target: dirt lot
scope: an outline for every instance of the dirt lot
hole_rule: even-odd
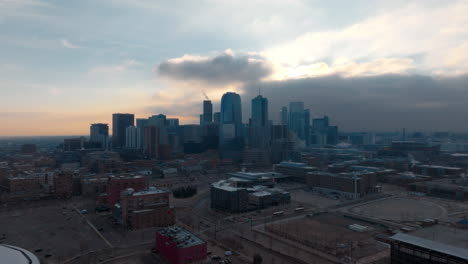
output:
[[[324,208],[339,204],[340,202],[339,200],[328,198],[322,195],[316,194],[310,191],[307,191],[300,189],[292,191],[291,192],[291,201],[301,204],[308,207],[320,208]]]
[[[419,221],[431,218],[435,218],[440,219],[446,217],[446,208],[428,199],[422,199],[402,197],[394,197],[396,198],[391,198],[368,203],[363,205],[359,205],[352,207],[349,211],[362,215],[386,220],[402,222],[411,221]]]
[[[76,212],[71,210],[70,206],[64,208],[62,203],[56,202],[45,205],[27,208],[15,209],[0,212],[0,223],[1,229],[0,233],[5,233],[7,237],[2,243],[18,246],[34,252],[41,249],[41,252],[34,253],[41,259],[43,263],[61,263],[66,259],[91,249],[98,250],[106,247],[106,245]],[[47,258],[44,257],[48,254],[52,255]]]
[[[265,230],[279,236],[299,243],[337,257],[341,259],[350,256],[355,259],[362,258],[383,251],[386,247],[376,242],[373,238],[373,234],[380,231],[378,227],[340,216],[333,214],[323,214],[318,216],[308,217],[304,217],[292,220],[286,220],[266,225]],[[371,231],[360,233],[352,231],[347,227],[352,224],[358,224],[372,227]]]

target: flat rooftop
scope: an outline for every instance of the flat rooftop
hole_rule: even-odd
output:
[[[221,189],[227,191],[236,191],[240,189],[235,186],[233,186],[234,184],[234,182],[230,180],[221,180],[219,181],[211,184],[215,188]]]
[[[316,167],[308,166],[308,165],[304,163],[294,162],[282,162],[276,165],[277,166],[288,167],[295,168],[312,169],[317,169]]]
[[[265,179],[272,178],[270,179],[288,178],[288,176],[286,176],[280,173],[276,172],[235,172],[233,173],[229,173],[229,175],[238,178],[242,178],[251,180],[260,179]]]
[[[458,257],[463,259],[468,260],[468,250],[466,244],[460,243],[455,246],[451,243],[449,244],[439,240],[434,240],[414,235],[414,233],[408,234],[403,233],[399,233],[391,237],[391,239],[405,243],[411,244],[420,247],[442,253]],[[450,236],[445,235],[446,239]],[[465,239],[467,238],[467,234],[465,234]]]
[[[432,240],[438,242],[451,245],[457,247],[463,248],[468,251],[468,230],[455,228],[442,225],[435,225],[430,227],[420,229],[410,233],[410,234],[418,237]]]
[[[464,190],[468,190],[468,180],[458,179],[454,180],[450,179],[443,179],[439,180],[427,181],[412,183],[415,185],[423,186],[427,186],[443,188],[451,189]]]
[[[132,196],[138,196],[155,194],[162,193],[166,193],[167,191],[159,189],[158,189],[155,187],[149,187],[149,189],[148,190],[136,191],[135,191],[131,188],[129,188],[122,192],[126,192],[127,195]]]
[[[426,168],[440,169],[455,170],[462,170],[462,168],[456,167],[451,167],[435,165],[418,165],[415,167]]]
[[[175,227],[168,227],[160,230],[159,233],[164,236],[169,237],[175,242],[177,243],[177,247],[180,248],[184,248],[191,247],[197,245],[203,244],[206,242],[205,241],[194,235],[194,234],[187,230],[177,226],[173,226]]]

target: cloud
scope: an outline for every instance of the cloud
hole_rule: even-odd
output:
[[[270,75],[272,71],[271,67],[265,59],[257,55],[249,54],[245,54],[235,55],[232,51],[228,50],[223,53],[213,57],[191,56],[187,55],[182,57],[167,60],[160,63],[157,69],[160,76],[168,79],[185,82],[189,81],[201,82],[210,85],[224,85],[232,83],[241,83],[258,81]]]
[[[306,32],[292,40],[270,47],[261,53],[275,64],[276,75],[284,79],[293,77],[298,68],[302,69],[302,76],[314,76],[335,73],[352,76],[359,75],[369,75],[407,72],[430,75],[434,74],[451,75],[468,73],[468,62],[467,58],[468,44],[466,37],[468,33],[468,18],[465,14],[468,10],[468,3],[464,1],[449,1],[444,5],[428,4],[424,1],[412,1],[395,9],[387,10],[383,13],[378,13],[349,25],[331,30]],[[322,65],[321,71],[316,70],[316,65]],[[343,68],[342,60],[348,62]],[[306,72],[308,66],[311,70]]]
[[[71,42],[66,39],[61,39],[61,41],[60,41],[62,45],[66,48],[73,49],[80,48],[80,47],[76,45],[71,43]]]
[[[339,75],[335,75],[289,80],[252,83],[244,87],[243,101],[244,105],[244,112],[248,113],[250,106],[245,102],[257,95],[259,88],[269,100],[270,117],[274,120],[278,120],[280,108],[292,101],[303,101],[311,110],[312,116],[317,117],[326,114],[344,130],[384,130],[391,131],[401,128],[429,130],[451,130],[464,131],[468,130],[465,113],[468,113],[468,88],[466,84],[468,80],[468,75],[441,78],[421,75],[402,75],[390,74],[387,75],[351,77],[346,78]]]

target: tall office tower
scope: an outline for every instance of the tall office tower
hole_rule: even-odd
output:
[[[287,107],[282,107],[280,114],[280,124],[283,125],[287,126],[288,124],[288,111]]]
[[[151,158],[156,158],[158,157],[159,145],[159,127],[154,125],[147,125],[144,129],[144,151],[147,156]]]
[[[221,100],[220,129],[220,134],[219,138],[220,142],[220,153],[222,158],[229,158],[237,160],[240,159],[241,155],[240,151],[243,149],[243,135],[244,129],[242,125],[242,121],[241,100],[240,96],[236,93],[228,92],[223,95]]]
[[[212,102],[209,100],[204,100],[203,103],[203,112],[202,121],[202,125],[205,124],[211,123],[213,120],[213,109]]]
[[[252,100],[252,111],[251,115],[252,121],[252,126],[266,126],[268,123],[268,99],[260,95],[259,95],[253,99]]]
[[[168,135],[167,126],[168,124],[166,116],[162,114],[158,114],[160,115],[155,115],[151,116],[148,120],[148,125],[151,125],[159,127],[159,144],[168,144],[169,140],[168,139]]]
[[[125,142],[126,138],[125,133],[125,129],[129,126],[134,126],[134,114],[129,114],[115,113],[113,114],[112,135],[112,144],[113,148],[121,148],[125,146]]]
[[[267,147],[269,140],[270,131],[269,131],[268,108],[268,99],[260,95],[252,99],[252,115],[250,125],[250,147],[255,148],[263,148]]]
[[[306,145],[309,146],[310,144],[310,136],[309,138],[310,130],[310,111],[309,109],[305,109],[304,112],[304,138],[306,142]]]
[[[322,117],[324,118],[319,118],[313,119],[313,123],[312,126],[313,130],[326,130],[328,128],[329,124],[329,118],[326,116]]]
[[[329,119],[326,115],[322,118],[313,119],[312,130],[310,134],[310,143],[314,145],[326,145],[324,144],[332,145],[336,145],[338,142],[338,126],[329,126]]]
[[[236,127],[236,136],[240,136],[242,128],[242,120],[241,99],[238,93],[228,92],[222,96],[221,103],[221,121],[220,119],[221,124],[234,124]]]
[[[91,124],[90,129],[90,140],[89,138],[90,143],[99,145],[100,148],[105,149],[107,148],[108,138],[109,132],[109,128],[107,124],[99,123],[95,123],[97,124]]]
[[[139,141],[137,149],[142,149],[144,145],[144,128],[148,123],[148,119],[144,118],[139,118],[137,119],[136,120],[136,126],[138,130],[139,136]]]
[[[219,112],[215,112],[213,116],[213,121],[214,123],[218,123],[219,125],[221,118],[221,113]]]
[[[169,118],[166,120],[167,124],[167,129],[168,133],[173,134],[177,133],[177,130],[179,126],[179,119],[177,118]]]
[[[138,149],[142,146],[139,144],[140,140],[140,132],[139,128],[132,126],[130,126],[126,128],[126,141],[125,148],[132,149]]]
[[[170,127],[178,127],[179,125],[179,119],[177,118],[168,118],[167,121],[167,125]]]
[[[306,137],[305,132],[304,106],[304,102],[290,102],[289,107],[289,111],[288,126],[291,131],[294,132],[299,139],[305,140]]]

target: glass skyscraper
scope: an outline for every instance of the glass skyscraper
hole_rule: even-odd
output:
[[[241,99],[238,93],[228,92],[223,95],[221,100],[220,127],[219,145],[221,157],[224,158],[230,158],[236,160],[240,159],[242,149],[244,144],[243,137],[242,113],[241,106]]]

